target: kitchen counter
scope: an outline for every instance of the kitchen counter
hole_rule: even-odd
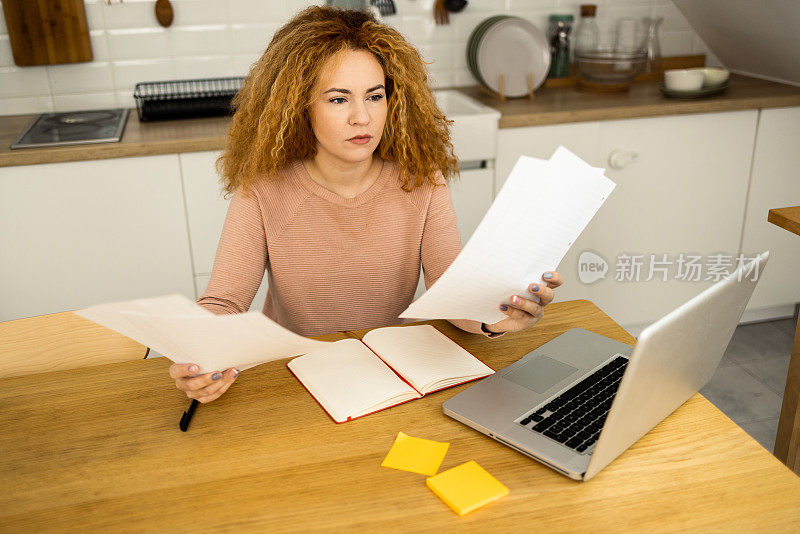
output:
[[[580,92],[573,87],[565,88],[554,88],[542,87],[536,91],[532,100],[526,98],[509,99],[504,102],[473,87],[457,88],[460,92],[500,111],[499,128],[507,128],[605,120],[614,120],[671,115],[733,111],[749,109],[800,106],[800,87],[732,74],[730,88],[720,95],[701,99],[674,99],[664,97],[658,89],[658,83],[633,83],[628,92],[607,94]]]
[[[800,87],[732,74],[730,90],[720,95],[706,99],[688,100],[667,99],[659,91],[655,82],[634,83],[627,93],[604,94],[579,92],[574,87],[540,88],[531,101],[525,98],[502,101],[481,91],[476,87],[464,87],[457,90],[501,112],[499,127],[506,128],[592,121],[731,111],[749,109],[800,106]],[[134,109],[130,115],[121,142],[10,151],[9,146],[37,115],[0,116],[0,167],[9,166],[153,155],[214,150],[222,150],[229,122],[228,118],[207,118],[141,123]]]

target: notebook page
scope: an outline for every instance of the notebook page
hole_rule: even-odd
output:
[[[363,341],[390,366],[418,390],[423,393],[442,387],[448,382],[459,383],[471,378],[493,374],[493,370],[435,328],[429,325],[401,327],[386,327],[372,330],[363,337]]]
[[[552,162],[524,156],[520,157],[505,184],[471,238],[456,259],[431,288],[405,310],[399,317],[417,319],[470,319],[492,324],[507,317],[498,308],[501,303],[509,303],[512,294],[527,294],[527,286],[533,282],[544,283],[541,276],[546,270],[554,270],[616,185],[600,173],[602,169],[593,168],[560,146]]]
[[[122,311],[124,316],[142,330],[148,329],[180,349],[178,353],[163,354],[176,363],[197,363],[201,373],[224,370],[231,367],[241,370],[266,362],[290,357],[330,345],[330,342],[317,341],[300,336],[282,327],[257,311],[240,314],[199,316],[195,315],[161,315],[132,311]]]
[[[408,399],[419,398],[421,395],[402,380],[361,342],[355,339],[345,339],[334,342],[323,348],[292,359],[287,365],[290,369],[336,422],[344,422],[350,417],[357,417]]]

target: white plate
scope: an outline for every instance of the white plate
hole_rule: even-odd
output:
[[[477,66],[483,80],[489,89],[499,93],[499,77],[503,73],[505,81],[503,92],[506,97],[521,97],[528,93],[528,74],[533,73],[533,91],[545,81],[550,65],[549,45],[543,32],[530,22],[518,17],[511,17],[497,21],[489,27],[481,38],[477,54]]]

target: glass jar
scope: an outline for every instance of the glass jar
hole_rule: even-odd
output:
[[[548,74],[548,78],[558,78],[569,77],[570,73],[570,33],[574,19],[573,15],[569,14],[564,15],[554,14],[549,17],[550,25],[548,35],[548,39],[550,47],[551,59],[550,69]]]
[[[597,6],[593,4],[584,4],[580,6],[581,12],[581,19],[576,27],[575,36],[575,50],[588,51],[597,50],[599,47],[599,28],[595,19]]]

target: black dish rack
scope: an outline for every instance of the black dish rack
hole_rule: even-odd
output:
[[[136,84],[134,92],[139,120],[144,121],[229,115],[236,110],[231,109],[231,101],[242,85],[244,77],[230,77],[226,78],[217,78],[152,82],[141,82]]]

